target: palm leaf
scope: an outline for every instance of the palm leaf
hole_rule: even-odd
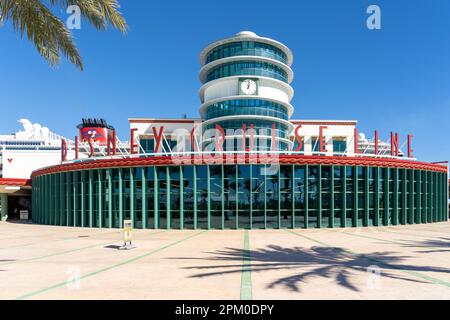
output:
[[[52,13],[48,7],[43,4],[41,0],[0,0],[0,16],[3,21],[11,20],[15,31],[19,33],[22,38],[26,32],[28,40],[33,42],[38,52],[53,66],[59,64],[61,53],[78,68],[83,70],[83,65],[82,60],[73,40],[72,35],[63,22]],[[126,34],[128,27],[124,19],[118,10],[120,6],[117,0],[48,0],[49,4],[53,6],[65,7],[66,8],[71,5],[78,5],[82,16],[88,20],[97,30],[106,30],[109,23],[122,32]]]

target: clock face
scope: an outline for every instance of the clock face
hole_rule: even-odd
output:
[[[254,80],[248,79],[241,81],[241,83],[240,88],[242,93],[246,95],[254,95],[257,91],[257,84]]]

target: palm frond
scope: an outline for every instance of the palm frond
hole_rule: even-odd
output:
[[[88,20],[93,26],[99,30],[106,30],[109,23],[123,33],[126,33],[128,29],[128,25],[122,15],[119,11],[120,5],[117,0],[50,0],[50,3],[54,5],[58,5],[66,8],[71,5],[77,5],[80,9],[82,16]]]
[[[62,21],[51,13],[49,9],[42,4],[40,0],[2,0],[0,3],[0,11],[4,20],[11,20],[14,30],[19,33],[22,38],[26,34],[28,39],[33,42],[38,52],[52,65],[57,65],[60,61],[60,52],[76,66],[83,71],[83,65],[81,57],[74,43],[70,32]]]
[[[4,22],[11,20],[15,31],[19,33],[22,38],[26,32],[28,40],[33,42],[38,52],[53,66],[59,63],[61,53],[77,67],[83,71],[83,65],[82,60],[73,40],[71,32],[67,28],[62,20],[56,17],[46,5],[44,5],[42,0],[0,0],[0,16]],[[83,17],[98,30],[106,30],[109,24],[123,33],[126,33],[128,29],[127,23],[119,11],[120,5],[117,0],[46,0],[47,4],[54,7],[57,6],[66,8],[71,5],[76,5],[80,8],[80,12]]]

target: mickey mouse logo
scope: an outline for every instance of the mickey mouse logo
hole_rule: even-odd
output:
[[[10,164],[13,160],[12,158],[11,158],[9,158],[7,159]]]
[[[94,138],[95,138],[97,134],[96,130],[89,130],[88,133],[89,137],[93,139]]]

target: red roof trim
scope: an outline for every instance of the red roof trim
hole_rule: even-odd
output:
[[[414,161],[404,160],[361,157],[304,156],[294,155],[280,155],[279,160],[279,164],[318,165],[333,165],[366,166],[383,167],[402,168],[423,170],[447,173],[448,169],[446,166]],[[175,164],[171,157],[163,157],[132,158],[116,159],[105,159],[88,162],[70,163],[46,168],[33,172],[32,177],[55,173],[71,171],[94,169],[118,168],[125,167],[152,166],[173,165],[177,165],[183,160],[184,165],[193,164],[207,164],[207,161],[191,158],[193,157],[176,158],[177,162]],[[251,158],[247,155],[244,163],[270,163],[270,159],[267,161],[260,161],[260,159]]]
[[[20,186],[31,185],[31,179],[25,179],[7,178],[0,178],[0,185],[13,186]]]

